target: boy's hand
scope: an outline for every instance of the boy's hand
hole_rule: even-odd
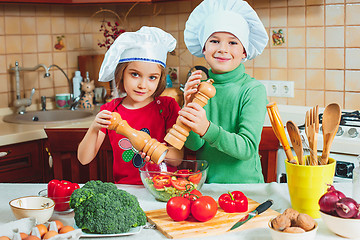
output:
[[[106,128],[112,123],[109,121],[112,117],[111,112],[107,110],[102,110],[104,111],[100,111],[96,116],[93,122],[91,127],[96,130],[98,131],[102,128]]]
[[[188,79],[185,85],[184,90],[184,106],[187,106],[187,104],[191,103],[193,100],[195,94],[198,90],[198,85],[200,84],[202,76],[202,72],[201,70],[197,70],[193,72],[192,72],[191,76]]]
[[[196,133],[202,137],[207,131],[209,127],[210,123],[207,118],[206,115],[206,111],[199,104],[195,103],[189,103],[189,104],[180,110],[179,113],[180,118],[179,119],[182,123],[189,127],[192,131]]]

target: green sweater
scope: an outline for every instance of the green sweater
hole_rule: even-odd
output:
[[[185,144],[186,147],[196,152],[197,159],[203,159],[209,161],[209,168],[207,178],[207,183],[263,183],[264,181],[259,154],[259,145],[266,112],[267,97],[264,85],[255,79],[246,74],[244,65],[242,63],[239,67],[232,71],[224,74],[215,74],[209,71],[210,78],[214,80],[213,86],[216,88],[216,95],[210,99],[205,107],[207,117],[210,122],[209,128],[203,138],[191,131]]]

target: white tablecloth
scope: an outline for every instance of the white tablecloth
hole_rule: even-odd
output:
[[[262,202],[268,199],[273,199],[274,203],[272,209],[281,213],[286,209],[291,207],[287,184],[271,183],[267,184],[205,184],[201,190],[204,195],[209,195],[216,199],[224,192],[239,190],[244,192],[246,196],[258,202]],[[37,195],[39,191],[46,188],[46,184],[20,184],[0,183],[0,224],[4,224],[16,220],[12,213],[9,205],[9,201],[18,197],[32,195]],[[248,230],[231,232],[221,235],[205,237],[195,239],[211,239],[216,240],[220,239],[253,240],[271,240],[269,229],[265,228],[260,228]],[[165,208],[166,203],[157,201],[154,198],[143,186],[123,185],[118,185],[118,187],[127,191],[137,197],[144,211]],[[151,229],[143,229],[140,233],[130,236],[112,237],[111,240],[130,239],[136,240],[151,239],[167,239],[161,232]],[[316,240],[344,239],[329,231],[320,218],[316,220],[319,224]],[[351,197],[351,183],[339,183],[334,186],[346,195]],[[52,219],[61,219],[67,224],[74,224],[73,214],[61,215],[54,215]]]

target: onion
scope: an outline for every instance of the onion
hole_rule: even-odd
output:
[[[341,199],[335,204],[335,208],[336,212],[340,217],[345,218],[351,218],[355,216],[358,212],[358,206],[357,202],[353,199],[348,197],[346,197]]]
[[[346,197],[343,193],[335,189],[334,186],[330,185],[330,186],[327,190],[327,191],[319,200],[319,202],[320,210],[326,213],[333,213],[335,210],[335,203],[339,201],[341,199]]]

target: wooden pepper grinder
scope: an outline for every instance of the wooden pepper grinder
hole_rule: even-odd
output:
[[[182,123],[180,122],[179,117],[178,117],[177,121],[169,131],[165,137],[164,140],[168,143],[175,147],[176,149],[180,150],[183,146],[188,136],[191,129]],[[198,87],[198,92],[196,93],[192,102],[197,103],[202,107],[204,107],[207,103],[209,99],[215,96],[216,90],[214,86],[211,84],[214,82],[211,78],[209,80],[205,82],[201,82]]]
[[[157,164],[159,164],[164,160],[165,156],[169,149],[163,144],[162,144],[155,139],[150,137],[150,135],[145,132],[136,130],[130,127],[126,120],[122,119],[119,113],[115,112],[112,112],[112,118],[110,119],[111,123],[108,128],[110,130],[115,130],[117,134],[121,134],[128,138],[135,149],[142,152],[146,153],[146,155],[150,156],[150,159]]]

